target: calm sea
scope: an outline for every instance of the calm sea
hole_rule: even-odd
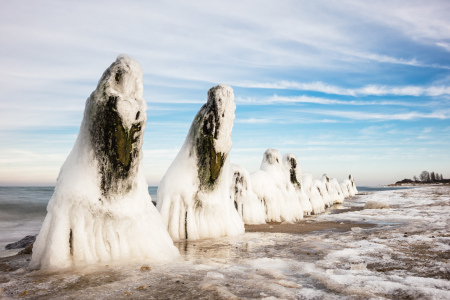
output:
[[[2,250],[6,244],[17,241],[28,235],[37,234],[46,215],[46,208],[49,200],[53,194],[54,187],[0,187],[0,250]],[[148,193],[152,196],[152,201],[156,201],[157,197],[157,187],[151,186]]]

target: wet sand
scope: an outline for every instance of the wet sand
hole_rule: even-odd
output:
[[[305,234],[314,232],[327,231],[343,232],[350,231],[353,227],[366,228],[371,228],[377,226],[373,224],[360,222],[349,222],[327,221],[319,221],[315,220],[314,216],[306,216],[303,220],[294,223],[278,222],[271,222],[266,224],[256,225],[245,225],[245,232],[262,232],[277,233],[300,234]],[[329,214],[337,214],[346,212],[363,210],[363,207],[350,207],[352,208],[338,209],[330,209]]]

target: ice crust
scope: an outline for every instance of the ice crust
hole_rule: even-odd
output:
[[[152,203],[142,168],[142,151],[143,135],[146,123],[146,103],[143,98],[142,69],[135,60],[122,54],[103,74],[96,89],[87,100],[83,119],[75,145],[61,168],[54,193],[48,204],[46,216],[34,246],[30,268],[55,269],[114,261],[132,260],[143,261],[166,261],[176,258],[179,254],[168,234],[161,217]]]
[[[195,117],[183,146],[163,178],[158,189],[158,200],[157,207],[161,214],[171,236],[175,240],[186,239],[190,240],[235,235],[244,233],[244,224],[233,204],[230,193],[231,172],[228,154],[232,147],[231,134],[235,113],[234,94],[232,88],[226,85],[219,85],[209,90],[207,102],[200,110]]]

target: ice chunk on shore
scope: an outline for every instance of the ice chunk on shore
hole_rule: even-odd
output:
[[[253,191],[250,176],[246,169],[241,166],[235,164],[231,164],[231,180],[230,193],[234,203],[235,207],[245,224],[265,224],[265,214],[264,205]]]
[[[230,198],[230,167],[228,154],[232,147],[231,134],[235,113],[234,94],[232,88],[226,85],[219,85],[209,90],[207,102],[200,110],[195,117],[185,141],[181,149],[160,183],[158,190],[158,201],[157,206],[173,240],[185,239],[192,240],[213,237],[236,235],[244,232],[244,225]]]
[[[84,116],[78,137],[72,150],[60,171],[54,193],[49,202],[47,209],[47,214],[33,249],[31,268],[53,269],[112,261],[128,260],[149,261],[160,261],[171,260],[179,255],[165,227],[161,217],[152,203],[142,168],[142,150],[143,136],[146,123],[146,103],[143,98],[142,69],[136,61],[122,54],[103,74],[96,89],[86,101]]]
[[[387,204],[379,201],[367,201],[364,206],[365,209],[388,209],[391,207]]]
[[[294,188],[299,198],[304,214],[308,215],[312,213],[312,206],[308,196],[304,191],[301,182],[301,168],[298,163],[297,159],[294,154],[288,153],[283,156],[283,162],[285,169],[289,177],[290,181]]]

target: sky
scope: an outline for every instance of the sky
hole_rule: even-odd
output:
[[[140,62],[144,72],[144,97],[148,105],[148,117],[144,140],[144,169],[149,185],[158,185],[183,143],[194,116],[205,102],[208,89],[223,82],[234,89],[236,106],[230,161],[243,166],[251,173],[259,169],[264,151],[269,148],[296,155],[303,172],[310,173],[319,180],[324,173],[342,182],[351,172],[357,185],[375,186],[417,176],[424,170],[442,173],[445,178],[450,178],[450,1],[263,1],[10,1],[0,0],[0,185],[54,185],[60,168],[73,147],[83,116],[84,104],[106,68],[123,52]]]

